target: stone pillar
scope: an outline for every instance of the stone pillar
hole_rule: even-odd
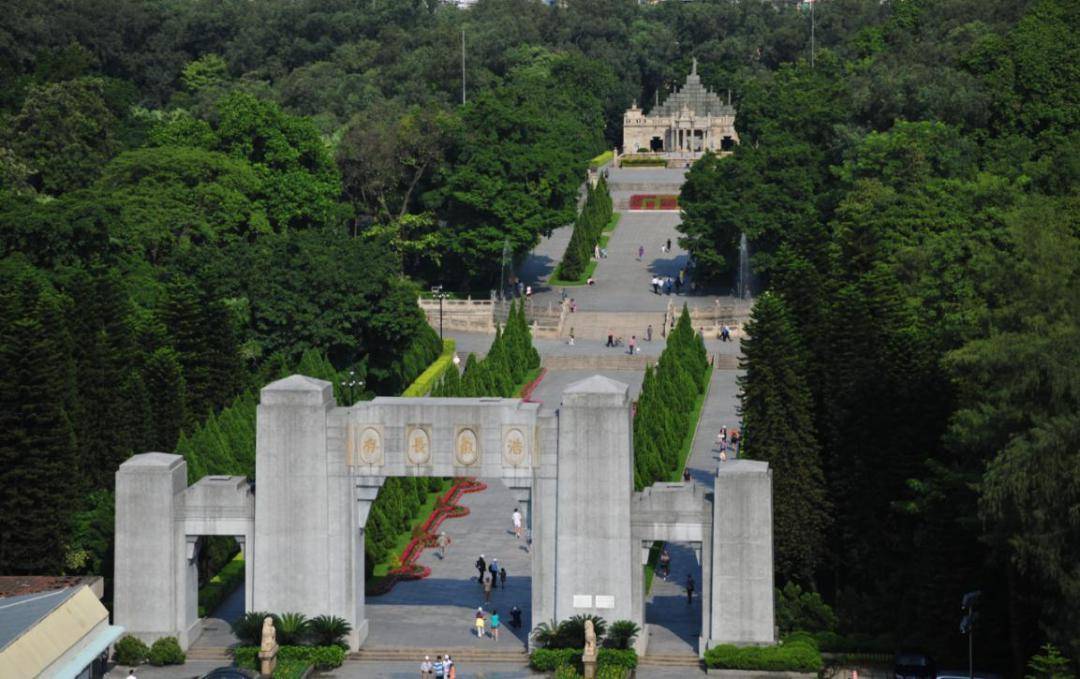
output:
[[[632,427],[628,386],[599,375],[570,385],[564,392],[559,412],[557,514],[555,619],[562,620],[578,614],[596,614],[608,620],[633,619],[635,572],[640,572],[639,553],[631,536],[630,505],[633,488]]]
[[[114,598],[114,622],[148,643],[165,636],[176,636],[185,649],[189,643],[185,621],[189,603],[177,596],[186,592],[186,542],[182,531],[177,530],[177,518],[183,504],[183,494],[187,486],[186,462],[180,455],[152,452],[131,457],[116,471]]]
[[[551,411],[542,411],[537,421],[537,445],[534,455],[530,514],[529,519],[531,530],[532,583],[530,619],[531,627],[556,618],[556,536],[558,513],[557,507],[558,497],[559,438],[560,422]],[[533,640],[530,636],[530,649]]]
[[[708,646],[724,643],[747,644],[775,644],[771,472],[766,462],[747,460],[730,460],[720,465],[715,481],[714,492],[711,579],[711,618],[708,633]]]
[[[367,629],[361,616],[363,563],[356,564],[358,551],[363,552],[357,522],[357,502],[345,459],[344,448],[331,456],[327,443],[327,417],[335,403],[331,383],[295,374],[262,388],[257,414],[255,524],[253,606],[255,610],[341,616],[355,628],[349,644],[356,648]]]

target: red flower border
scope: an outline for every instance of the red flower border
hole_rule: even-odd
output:
[[[431,572],[430,568],[417,564],[417,560],[425,549],[436,547],[437,531],[444,520],[451,518],[460,518],[469,514],[469,508],[456,504],[463,494],[482,491],[488,488],[486,484],[473,477],[456,479],[449,490],[436,501],[436,506],[404,549],[401,558],[401,566],[388,572],[387,576],[375,586],[366,591],[367,596],[377,596],[388,593],[398,581],[423,579],[429,576]]]

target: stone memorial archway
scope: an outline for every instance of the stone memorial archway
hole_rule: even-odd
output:
[[[133,456],[117,471],[115,621],[147,641],[174,634],[186,648],[199,634],[189,545],[194,535],[238,535],[246,551],[246,609],[340,616],[354,626],[349,646],[359,649],[369,632],[364,599],[364,531],[371,505],[386,478],[394,476],[472,476],[502,479],[522,503],[532,527],[532,620],[561,620],[579,614],[596,614],[610,621],[628,619],[645,626],[641,546],[649,540],[676,539],[702,545],[704,607],[700,651],[718,642],[773,643],[771,473],[763,462],[729,461],[711,489],[689,484],[659,484],[640,493],[633,490],[632,412],[626,385],[598,375],[568,386],[556,411],[514,398],[379,398],[349,406],[337,406],[330,383],[295,374],[264,387],[258,408],[255,492],[241,477],[208,477],[187,488],[186,464],[180,456],[155,453]],[[637,643],[642,652],[648,637],[643,634]]]

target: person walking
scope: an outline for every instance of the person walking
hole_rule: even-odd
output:
[[[665,581],[670,574],[670,555],[666,547],[663,547],[659,558],[659,562],[661,577]]]
[[[520,511],[520,508],[515,508],[512,514],[512,522],[516,539],[520,539],[522,534],[523,521],[523,517]]]
[[[614,347],[614,338],[613,331],[609,328],[608,330],[606,347]]]
[[[730,329],[725,323],[721,329],[721,341],[726,342],[730,341]]]
[[[644,254],[644,249],[643,245],[639,245],[638,251],[638,255],[637,257],[638,261],[642,261]]]
[[[421,679],[429,679],[433,674],[433,665],[430,659],[430,656],[426,656],[420,667],[420,675]]]
[[[668,253],[670,253],[672,248],[672,242],[670,238],[668,238],[666,242],[666,249]]]
[[[500,620],[497,609],[493,609],[491,616],[491,631],[493,639],[497,642],[499,634]]]
[[[492,579],[492,583],[493,587],[497,587],[498,583],[498,576],[499,568],[497,559],[493,558],[489,566],[489,571]]]
[[[482,553],[475,563],[475,568],[479,571],[478,582],[483,585],[483,581],[486,570],[486,562]]]
[[[692,575],[688,575],[686,583],[686,590],[688,599],[687,601],[688,605],[692,604],[692,600],[693,594],[695,588],[695,584]]]
[[[445,665],[441,655],[438,655],[433,665],[433,672],[435,679],[445,679]]]
[[[651,324],[650,323],[647,327],[645,337],[646,341],[647,341],[651,342],[652,340],[653,328]]]
[[[444,663],[446,667],[445,673],[446,675],[446,679],[456,679],[456,669],[455,664],[453,660],[448,653],[445,657]]]
[[[527,285],[525,291],[525,293],[526,299],[531,301],[532,293],[533,293],[531,285]]]
[[[491,600],[492,584],[492,578],[489,574],[483,578],[483,586],[484,602],[488,604]]]
[[[659,288],[660,282],[659,277],[654,275],[651,280],[651,284],[653,289],[654,294],[660,294]]]
[[[516,605],[512,607],[510,615],[511,615],[511,625],[516,628],[520,628],[522,625],[522,612],[520,608]]]
[[[475,617],[474,626],[475,624],[476,633],[478,638],[483,638],[485,634],[485,616],[482,608],[478,608]]]
[[[600,260],[600,251],[599,246],[598,244],[594,244],[594,258],[598,260],[599,258]]]
[[[635,353],[636,343],[636,336],[631,336],[628,345],[628,353],[632,355]]]
[[[505,567],[501,567],[499,573],[502,588],[505,590],[506,586],[507,574]]]
[[[570,346],[574,346],[575,344],[574,330],[575,329],[571,328],[569,334],[568,341],[568,345]]]
[[[439,550],[441,559],[445,559],[447,547],[451,544],[451,540],[445,531],[442,531],[437,539],[437,543]]]

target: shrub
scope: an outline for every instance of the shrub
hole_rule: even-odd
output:
[[[232,632],[242,646],[260,645],[261,641],[261,632],[264,618],[272,614],[265,612],[250,612],[244,614],[230,624]]]
[[[114,645],[114,660],[119,665],[139,665],[144,663],[149,655],[150,649],[143,641],[131,635],[125,635]]]
[[[737,647],[733,645],[718,645],[705,652],[705,663],[709,668],[732,669],[759,671],[819,672],[823,665],[820,653],[814,644],[802,638],[775,646],[759,647]]]
[[[310,621],[309,633],[313,643],[318,646],[336,646],[348,647],[344,640],[352,630],[351,625],[341,617],[321,615],[314,618]]]
[[[151,647],[149,653],[149,663],[155,666],[174,665],[184,664],[186,657],[179,644],[177,638],[169,636],[161,638],[155,641]]]
[[[576,679],[582,676],[573,665],[563,665],[563,666],[557,667],[554,672],[554,679]]]
[[[443,343],[443,349],[439,357],[402,392],[403,397],[419,397],[428,395],[445,372],[451,366],[456,344],[454,339],[446,339]]]
[[[279,661],[274,669],[272,675],[272,679],[301,679],[311,666],[309,662],[295,660]]]
[[[301,662],[307,665],[312,665],[319,670],[329,670],[341,666],[346,656],[346,650],[338,646],[280,646],[278,653],[278,662]],[[252,669],[257,669],[259,646],[245,646],[232,648],[236,666]]]
[[[548,648],[537,648],[530,656],[530,667],[538,671],[553,671],[561,667],[579,662],[583,653],[583,649],[567,648],[552,649]]]
[[[628,649],[631,645],[636,637],[641,631],[639,626],[632,621],[626,620],[620,620],[613,623],[608,631],[603,644],[606,648],[615,649]]]
[[[307,638],[310,625],[305,615],[301,613],[289,612],[274,617],[274,622],[277,634],[277,643],[282,646],[302,644]]]
[[[814,592],[803,592],[800,586],[792,582],[788,582],[783,589],[776,589],[776,622],[782,635],[797,630],[801,630],[812,633],[836,631],[837,617],[830,607],[824,602],[819,594]]]
[[[629,670],[637,667],[638,659],[636,653],[633,649],[624,649],[602,648],[598,650],[597,659],[598,666],[613,666],[623,668]]]
[[[596,156],[589,161],[589,168],[595,169],[605,165],[613,159],[613,151],[609,150]]]
[[[628,674],[630,670],[620,666],[610,665],[602,666],[598,665],[596,673],[596,679],[624,679]]]

